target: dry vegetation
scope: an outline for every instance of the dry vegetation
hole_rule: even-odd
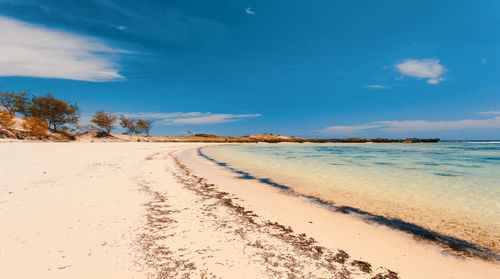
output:
[[[159,142],[193,142],[238,143],[255,143],[259,142],[276,143],[283,142],[302,143],[306,142],[315,143],[334,143],[338,142],[359,143],[369,142],[388,143],[395,143],[436,142],[440,139],[420,139],[414,138],[399,140],[381,138],[371,139],[354,138],[340,139],[310,139],[268,134],[261,134],[236,137],[205,134],[188,132],[189,136],[156,136],[150,137],[150,132],[154,122],[150,119],[129,118],[124,115],[117,115],[98,110],[91,118],[92,125],[83,126],[79,125],[80,114],[78,106],[56,98],[50,93],[44,96],[36,96],[28,91],[17,92],[11,91],[0,91],[0,137],[8,138],[27,139],[102,141],[136,141]],[[112,133],[117,127],[117,123],[124,130],[123,134],[116,134]]]
[[[12,130],[12,128],[14,124],[14,117],[11,113],[4,111],[0,111],[0,128],[3,129],[8,130]]]
[[[9,138],[37,140],[45,139],[48,140],[75,140],[75,134],[87,134],[96,130],[96,138],[112,138],[111,131],[116,128],[116,123],[118,116],[100,110],[93,115],[91,121],[93,125],[83,127],[79,125],[80,114],[78,106],[56,98],[50,93],[44,96],[36,96],[28,91],[17,92],[13,91],[0,91],[0,137]],[[122,116],[120,125],[126,129],[126,133],[136,135],[143,133],[147,136],[149,136],[153,122],[152,120],[144,119],[136,119],[126,118]]]
[[[79,115],[79,110],[77,105],[71,105],[64,101],[55,98],[50,94],[43,96],[35,96],[27,91],[20,92],[8,91],[0,91],[0,135],[4,137],[23,139],[49,139],[58,140],[72,136],[64,132],[70,130],[69,126],[78,123]]]
[[[45,123],[43,118],[39,117],[33,117],[29,118],[25,118],[21,125],[22,125],[23,130],[24,130],[22,134],[24,138],[37,139],[43,139],[47,137],[49,130],[49,126],[46,122]]]
[[[101,110],[95,113],[92,117],[91,122],[96,125],[96,129],[100,129],[105,132],[109,134],[112,130],[116,128],[115,123],[117,119],[117,117],[118,116],[107,113]]]

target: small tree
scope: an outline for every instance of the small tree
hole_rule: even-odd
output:
[[[13,119],[14,117],[14,115],[6,111],[4,111],[0,110],[0,128],[7,130],[11,130],[14,123]]]
[[[128,135],[136,134],[138,133],[137,124],[138,123],[134,120],[129,118],[126,118],[124,115],[120,115],[120,126],[125,129],[126,129],[125,134],[130,134]]]
[[[112,130],[116,128],[115,123],[117,119],[117,116],[109,113],[105,113],[104,111],[100,110],[95,113],[92,117],[91,122],[95,124],[98,128],[109,134]]]
[[[77,105],[70,105],[66,102],[55,98],[50,93],[45,96],[36,97],[32,98],[30,106],[27,109],[27,113],[30,118],[32,117],[41,118],[53,131],[65,130],[69,127],[65,126],[68,124],[78,124],[79,114],[79,109]]]
[[[0,91],[0,105],[9,113],[13,115],[17,113],[26,114],[26,111],[30,104],[30,99],[31,95],[29,91],[20,92],[6,91]]]
[[[142,119],[138,119],[136,122],[137,130],[142,133],[145,133],[148,137],[150,136],[150,132],[152,125],[153,121],[149,119],[149,120]]]
[[[34,137],[40,139],[46,137],[49,129],[49,125],[47,124],[43,118],[37,117],[30,117],[32,118],[25,117],[22,126],[24,130],[24,135],[27,136]]]

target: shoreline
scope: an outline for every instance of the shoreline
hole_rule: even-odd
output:
[[[469,257],[463,258],[446,251],[435,243],[428,240],[419,240],[409,234],[384,225],[369,223],[356,216],[330,210],[323,204],[311,202],[311,198],[286,193],[282,187],[274,187],[257,180],[239,178],[244,173],[234,173],[200,156],[196,150],[188,150],[179,154],[179,158],[199,175],[216,184],[223,189],[241,198],[247,208],[260,208],[259,212],[264,212],[266,218],[277,220],[281,223],[301,230],[329,247],[335,247],[356,255],[370,263],[388,268],[400,273],[402,278],[421,278],[427,276],[431,278],[494,278],[500,273],[500,267],[499,263]]]
[[[0,232],[0,241],[5,244],[0,250],[0,260],[4,265],[1,274],[10,278],[205,278],[280,278],[309,276],[313,278],[495,278],[500,272],[500,265],[472,259],[463,259],[447,254],[435,245],[415,240],[410,236],[386,227],[369,224],[350,215],[332,212],[304,198],[285,194],[260,182],[240,179],[234,174],[197,155],[196,149],[210,144],[174,143],[49,143],[1,142],[0,154],[9,160],[0,161],[0,226],[5,229]]]
[[[355,207],[343,205],[338,205],[333,201],[328,201],[316,196],[302,194],[294,190],[288,185],[277,183],[271,178],[264,178],[256,177],[248,172],[237,169],[231,166],[226,163],[220,162],[201,151],[203,147],[199,147],[196,152],[198,156],[210,161],[234,174],[239,175],[241,180],[255,180],[259,182],[275,188],[286,195],[298,196],[307,200],[312,203],[315,203],[330,211],[339,212],[345,214],[350,214],[354,217],[363,219],[364,221],[386,226],[391,228],[411,235],[420,240],[432,242],[440,246],[448,252],[459,256],[468,257],[494,262],[500,261],[500,255],[490,249],[468,241],[428,229],[422,226],[400,219],[390,218],[385,216],[373,214],[373,212],[365,211]]]

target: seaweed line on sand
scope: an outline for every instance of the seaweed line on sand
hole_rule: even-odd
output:
[[[210,183],[205,179],[196,175],[176,158],[171,152],[169,157],[174,161],[176,169],[171,172],[183,186],[200,197],[200,203],[205,203],[204,208],[206,214],[222,233],[232,234],[241,240],[245,241],[244,253],[258,261],[260,265],[265,266],[267,278],[361,278],[394,279],[399,278],[396,272],[380,267],[373,269],[371,264],[360,260],[353,260],[345,251],[326,248],[318,244],[316,240],[302,233],[295,233],[291,227],[287,227],[275,222],[263,219],[253,212],[238,204],[235,198],[228,193],[218,189],[216,185]],[[167,226],[174,222],[168,223],[168,218],[164,216],[165,211],[156,210],[153,206],[150,211],[152,215],[161,215],[150,219],[154,221],[149,225],[154,229],[162,227],[155,222],[165,220]],[[225,220],[216,214],[210,213],[219,209],[228,211],[233,219]],[[161,252],[145,252],[152,257],[169,252],[168,247],[161,247]],[[189,263],[182,263],[176,265],[183,271],[189,271]],[[161,266],[155,267],[162,272],[173,272]],[[156,201],[161,193],[153,191]],[[166,277],[158,276],[158,278],[172,278],[176,277],[172,274]],[[206,270],[207,275],[215,277],[215,275]],[[150,249],[150,246],[144,246],[145,249]]]
[[[281,184],[266,178],[262,178],[256,177],[247,172],[236,169],[226,164],[208,156],[202,152],[201,148],[197,148],[198,155],[240,176],[240,178],[245,180],[252,179],[273,187],[286,194],[290,195],[303,197],[314,203],[322,206],[329,210],[346,214],[353,214],[367,222],[386,226],[399,231],[410,234],[416,241],[427,241],[441,247],[444,253],[462,258],[472,257],[487,261],[497,262],[500,261],[500,252],[494,240],[489,245],[485,246],[439,232],[433,230],[424,226],[398,219],[375,214],[350,206],[336,204],[334,201],[322,199],[318,197],[310,195],[304,195],[295,191],[287,185]]]

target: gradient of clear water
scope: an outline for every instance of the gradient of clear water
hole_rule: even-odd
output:
[[[317,197],[333,204],[353,207],[375,214],[410,222],[428,229],[463,239],[498,251],[500,228],[500,142],[444,142],[440,143],[408,144],[252,144],[211,146],[203,148],[201,152],[207,156],[260,178],[268,178],[275,182],[289,186],[296,192]]]

